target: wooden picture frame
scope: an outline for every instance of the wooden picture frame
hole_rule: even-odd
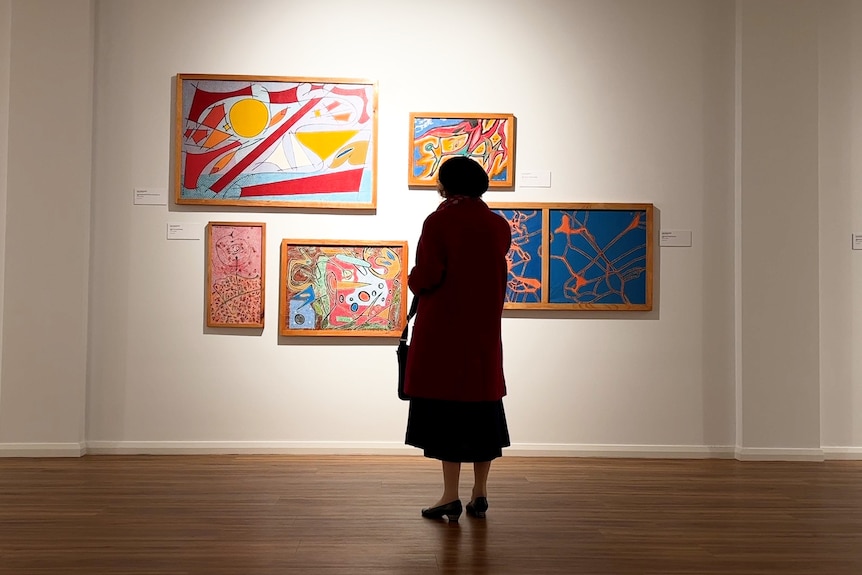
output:
[[[466,155],[481,163],[489,175],[489,189],[514,189],[515,177],[515,155],[516,117],[512,114],[476,113],[448,113],[412,112],[409,116],[409,142],[408,187],[435,187],[437,183],[437,173],[441,163],[452,156]]]
[[[509,272],[505,309],[650,311],[653,305],[654,205],[646,203],[490,203],[489,207],[508,221],[512,230],[512,245],[508,254]]]
[[[283,239],[281,244],[279,333],[283,336],[349,336],[400,337],[406,321],[408,246],[406,241],[327,240]]]
[[[266,225],[260,222],[209,222],[206,227],[206,326],[211,327],[229,327],[264,328],[265,286],[265,247]]]
[[[376,208],[377,166],[377,83],[370,80],[331,78],[303,78],[268,76],[177,74],[176,79],[175,168],[175,203],[180,204],[268,207],[323,208],[365,210]]]

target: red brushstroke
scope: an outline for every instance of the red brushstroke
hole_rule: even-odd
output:
[[[202,123],[206,126],[213,128],[217,128],[226,115],[224,104],[217,106],[212,108],[205,118]]]
[[[366,123],[370,118],[367,112],[368,102],[368,96],[366,88],[359,87],[357,88],[352,88],[334,87],[331,93],[336,94],[350,96],[357,96],[361,98],[363,102],[362,111],[361,115],[359,119],[359,123]]]
[[[240,197],[279,196],[306,194],[358,192],[362,176],[363,168],[299,179],[266,183],[242,187]]]
[[[250,85],[231,92],[211,92],[196,88],[195,92],[187,119],[192,121],[197,122],[203,111],[216,102],[232,97],[243,96],[252,96],[252,89]]]
[[[197,129],[199,130],[195,130],[192,136],[193,141],[197,144],[199,144],[209,135],[209,131],[201,129]]]
[[[183,186],[188,189],[196,189],[198,180],[204,168],[217,158],[227,152],[240,146],[239,141],[234,141],[229,144],[220,148],[198,154],[187,153],[184,165],[184,177]]]
[[[270,92],[269,97],[270,103],[279,104],[288,104],[298,102],[298,86],[286,90],[275,92]]]

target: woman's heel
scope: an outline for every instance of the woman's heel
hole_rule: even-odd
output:
[[[485,518],[488,507],[488,503],[486,497],[478,497],[466,504],[466,510],[468,515],[478,518]]]
[[[456,500],[449,503],[431,508],[422,509],[421,513],[423,517],[431,519],[440,519],[444,516],[446,516],[450,522],[457,522],[462,512],[462,505],[460,500]]]

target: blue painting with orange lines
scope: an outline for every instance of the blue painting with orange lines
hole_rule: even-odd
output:
[[[549,251],[549,303],[554,304],[582,303],[635,305],[647,303],[647,215],[645,211],[611,210],[562,210],[550,209],[549,214],[550,242]]]
[[[178,204],[268,205],[302,207],[374,208],[376,203],[376,147],[377,91],[375,82],[323,79],[257,78],[246,76],[177,75],[178,100],[176,200]]]
[[[507,255],[508,273],[506,299],[506,303],[537,303],[542,301],[542,262],[541,258],[543,223],[543,211],[539,209],[494,209],[496,213],[506,219],[510,227],[512,238],[510,249]]]

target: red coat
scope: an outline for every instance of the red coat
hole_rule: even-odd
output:
[[[501,320],[508,275],[506,258],[511,242],[511,232],[507,222],[489,209],[481,199],[456,197],[445,200],[438,209],[426,218],[417,247],[416,264],[409,274],[409,289],[420,298],[409,350],[405,384],[406,394],[415,397],[464,401],[493,401],[501,399],[506,393],[502,359]]]

